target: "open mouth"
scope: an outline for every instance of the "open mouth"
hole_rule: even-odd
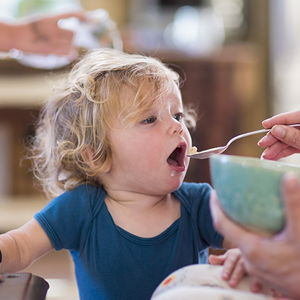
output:
[[[183,144],[176,147],[176,148],[167,159],[167,163],[173,166],[182,166],[184,165],[184,161],[186,146],[187,145]]]

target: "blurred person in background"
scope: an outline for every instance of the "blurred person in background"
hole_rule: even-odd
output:
[[[74,17],[82,21],[86,21],[86,13],[83,11],[75,11],[66,13],[46,15],[39,15],[35,17],[21,18],[13,22],[0,22],[0,51],[8,52],[10,50],[14,48],[24,52],[45,54],[68,55],[73,56],[76,51],[72,41],[74,33],[72,31],[63,29],[58,27],[58,20]]]
[[[212,192],[210,202],[212,216],[215,228],[222,234],[227,236],[229,240],[240,248],[244,261],[245,269],[258,280],[253,283],[251,288],[254,293],[260,290],[261,283],[266,283],[272,286],[275,290],[292,299],[300,299],[300,189],[299,178],[294,174],[288,172],[283,178],[281,186],[286,216],[286,225],[282,232],[268,238],[249,231],[231,221],[224,213],[219,205],[217,195],[215,191]],[[259,146],[266,148],[262,155],[262,158],[276,160],[296,153],[300,153],[300,130],[285,125],[300,123],[300,110],[295,112],[283,113],[266,120],[262,123],[265,128],[273,128],[270,132],[258,142]]]

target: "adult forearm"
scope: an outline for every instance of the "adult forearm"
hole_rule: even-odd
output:
[[[20,26],[18,25],[7,23],[0,22],[0,51],[4,51],[4,52],[8,51],[13,48],[17,48],[19,35],[20,33]]]

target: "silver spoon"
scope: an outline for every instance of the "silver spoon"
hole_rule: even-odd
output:
[[[269,129],[263,129],[246,133],[236,136],[229,140],[227,144],[225,146],[217,147],[205,150],[191,154],[186,155],[190,157],[192,158],[203,159],[209,158],[212,154],[220,154],[224,152],[229,146],[231,143],[238,139],[252,135],[258,134],[261,133],[268,132],[272,129],[271,128]],[[300,126],[300,124],[293,124],[291,125],[288,126],[296,127]]]

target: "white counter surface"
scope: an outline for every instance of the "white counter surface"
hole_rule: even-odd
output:
[[[25,197],[0,197],[0,233],[6,232],[10,230],[18,228],[27,222],[32,219],[33,215],[44,207],[48,203],[48,199],[39,197],[33,197],[29,198]]]
[[[56,74],[54,75],[49,73],[49,74],[20,75],[12,75],[0,76],[0,108],[5,107],[38,107],[42,106],[47,100],[51,94],[52,89],[54,84],[63,76],[63,73]]]

